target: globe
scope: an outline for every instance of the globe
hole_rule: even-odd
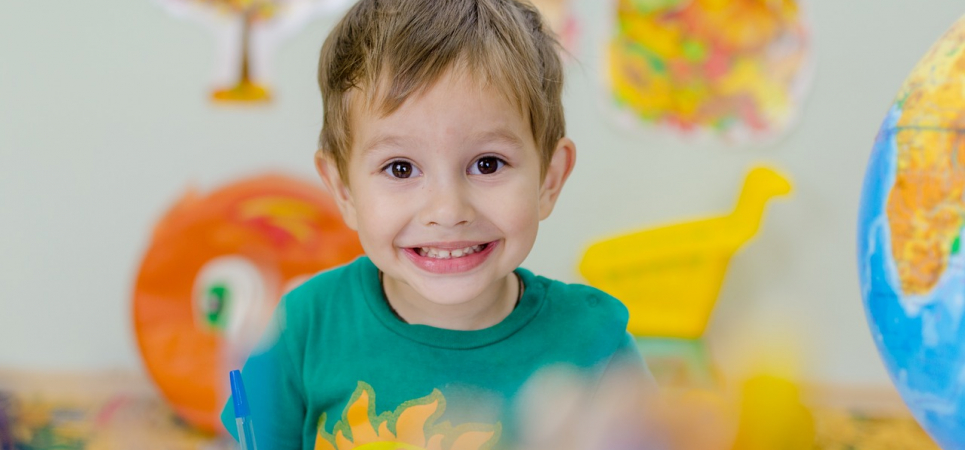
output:
[[[865,177],[858,224],[858,266],[866,315],[876,345],[894,384],[919,423],[944,450],[965,450],[965,326],[961,323],[965,304],[965,254],[962,250],[962,238],[965,225],[965,19],[955,23],[916,66],[900,90],[877,135]]]

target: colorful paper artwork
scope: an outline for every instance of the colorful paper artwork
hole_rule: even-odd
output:
[[[606,66],[611,92],[624,122],[644,124],[670,130],[684,137],[707,135],[732,143],[773,140],[789,128],[803,99],[810,77],[810,36],[801,6],[796,0],[617,0],[615,31],[609,46]]]
[[[347,0],[157,0],[175,15],[200,21],[213,30],[219,42],[219,66],[211,98],[217,102],[263,102],[271,99],[271,92],[266,82],[269,53],[281,39],[291,34],[311,19],[324,14],[340,11],[351,1]]]
[[[279,175],[267,175],[238,181],[208,194],[190,192],[171,208],[157,224],[139,272],[134,290],[133,307],[134,328],[145,367],[164,397],[184,420],[200,429],[212,432],[219,429],[218,414],[224,405],[229,370],[239,368],[261,337],[280,296],[319,271],[349,262],[363,252],[357,234],[344,224],[335,204],[318,185]]]

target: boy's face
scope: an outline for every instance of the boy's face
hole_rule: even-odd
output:
[[[318,161],[319,170],[334,193],[347,224],[358,231],[364,251],[383,272],[386,292],[405,296],[407,302],[427,307],[497,301],[514,269],[522,263],[534,244],[539,222],[550,214],[559,192],[575,161],[575,148],[569,139],[561,140],[544,179],[540,180],[540,158],[528,121],[523,118],[518,108],[495,88],[482,86],[459,71],[450,71],[424,93],[414,95],[388,117],[355,105],[351,118],[353,143],[347,165],[348,185],[343,184],[332,162],[323,158]]]

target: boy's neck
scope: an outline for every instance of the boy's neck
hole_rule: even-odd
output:
[[[427,325],[438,328],[463,331],[480,330],[496,325],[508,316],[516,306],[522,294],[523,287],[521,281],[514,273],[509,273],[497,287],[487,292],[485,296],[466,303],[455,305],[442,305],[428,301],[420,296],[407,285],[383,278],[380,271],[380,279],[383,291],[390,307],[400,319],[409,324]]]

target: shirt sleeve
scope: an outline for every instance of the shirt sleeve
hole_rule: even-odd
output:
[[[290,315],[286,314],[283,301],[279,306],[258,350],[248,358],[242,370],[242,374],[249,403],[257,447],[261,450],[292,450],[302,448],[302,436],[306,410],[296,350],[297,346],[292,343],[294,331],[286,325],[285,317]],[[238,441],[238,431],[234,411],[233,400],[230,396],[221,415],[221,421],[229,433]]]

